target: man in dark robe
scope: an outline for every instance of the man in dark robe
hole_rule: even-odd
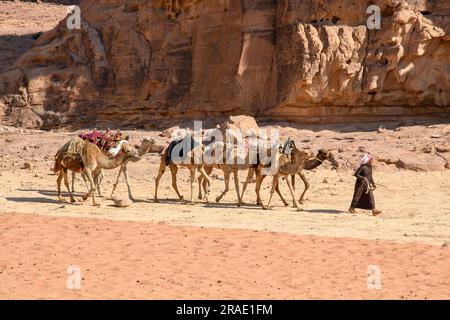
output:
[[[350,207],[348,211],[351,213],[356,213],[355,208],[359,208],[368,210],[372,210],[372,214],[375,216],[382,213],[375,208],[375,202],[374,198],[373,191],[376,187],[372,174],[372,166],[373,156],[366,154],[362,159],[354,175],[355,175],[357,179],[355,185],[353,197]]]

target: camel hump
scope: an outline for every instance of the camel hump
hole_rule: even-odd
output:
[[[199,145],[192,136],[192,135],[187,133],[185,137],[181,139],[179,138],[171,141],[167,149],[166,164],[167,165],[171,162],[173,162],[173,158],[176,157],[176,158],[185,159],[194,148]],[[175,152],[174,150],[176,146],[181,145],[179,144],[183,144],[181,148],[179,148],[179,150],[178,154],[174,153]]]

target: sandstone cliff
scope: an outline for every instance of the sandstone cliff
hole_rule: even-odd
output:
[[[445,0],[426,1],[422,0],[319,0],[315,1],[295,0],[86,0],[81,2],[82,30],[68,30],[64,20],[53,30],[38,37],[33,48],[0,75],[0,115],[3,123],[20,126],[46,128],[64,126],[74,127],[111,125],[151,127],[184,118],[202,118],[226,114],[247,114],[301,122],[333,122],[390,119],[394,117],[421,116],[450,117],[450,3]],[[381,30],[367,30],[367,6],[374,3],[381,8]]]

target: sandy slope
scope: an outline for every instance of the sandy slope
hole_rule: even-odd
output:
[[[397,244],[356,239],[292,235],[284,233],[254,232],[244,230],[190,227],[176,227],[146,222],[109,221],[101,219],[55,217],[21,214],[0,214],[0,244],[3,253],[0,257],[0,298],[77,299],[123,298],[134,299],[215,299],[219,298],[234,299],[294,299],[314,298],[353,299],[448,299],[450,295],[450,249],[418,244]],[[81,290],[71,290],[66,287],[68,275],[65,270],[71,265],[77,265],[81,273]],[[370,265],[377,265],[381,272],[381,289],[367,289],[367,270]]]

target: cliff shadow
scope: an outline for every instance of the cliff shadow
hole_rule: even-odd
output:
[[[22,55],[32,48],[33,44],[36,40],[43,32],[36,32],[38,33],[19,35],[0,35],[0,73],[11,67]]]

